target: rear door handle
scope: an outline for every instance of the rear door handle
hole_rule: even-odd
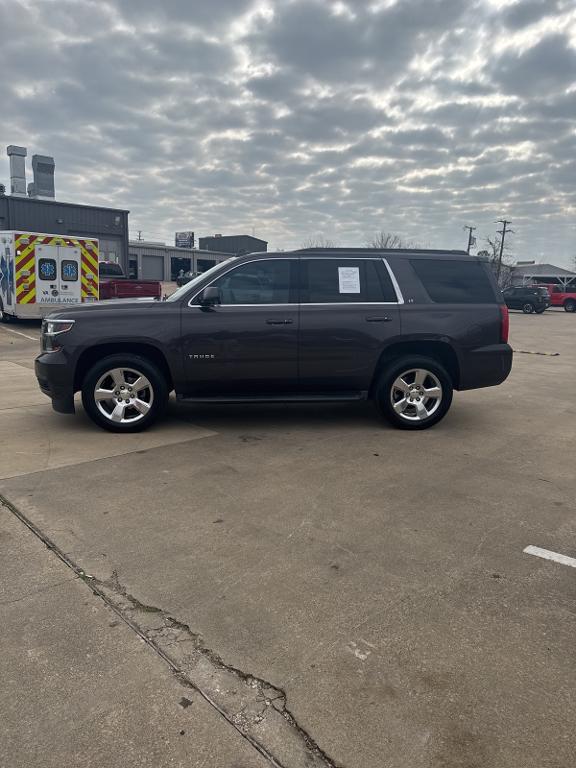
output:
[[[391,318],[387,316],[369,316],[364,319],[368,322],[390,322]]]
[[[292,324],[294,320],[290,319],[268,319],[267,318],[266,323],[272,325],[277,325]]]

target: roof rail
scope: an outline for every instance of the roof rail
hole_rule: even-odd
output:
[[[390,248],[368,247],[311,247],[298,249],[292,252],[301,253],[328,252],[359,252],[364,253],[381,252],[393,254],[396,253],[417,253],[446,254],[469,255],[465,250],[444,249],[408,248]]]

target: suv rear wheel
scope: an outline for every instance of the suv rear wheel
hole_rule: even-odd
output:
[[[377,385],[376,394],[376,404],[383,417],[395,427],[408,430],[420,430],[428,428],[439,422],[447,413],[452,402],[453,388],[451,378],[443,366],[431,358],[419,357],[405,357],[393,363],[390,368],[383,373]]]
[[[137,432],[147,428],[159,417],[166,407],[169,393],[165,378],[157,366],[146,359],[135,355],[125,354],[109,355],[97,363],[90,369],[85,377],[82,388],[82,400],[85,410],[94,422],[105,429],[114,432]]]
[[[563,306],[564,306],[564,310],[567,312],[576,312],[576,301],[572,299],[567,299],[569,300],[566,300]]]
[[[522,307],[522,311],[526,314],[530,314],[534,312],[535,308],[533,304],[529,302],[525,302]]]

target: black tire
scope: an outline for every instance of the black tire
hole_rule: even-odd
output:
[[[522,311],[526,314],[529,314],[534,313],[535,309],[534,305],[529,302],[525,302],[522,307]]]
[[[545,312],[546,311],[546,307],[538,309],[536,311],[537,314],[541,314]]]
[[[132,354],[114,354],[106,357],[96,363],[87,373],[82,384],[82,400],[85,411],[97,425],[111,432],[127,433],[138,432],[148,428],[160,417],[166,408],[169,392],[165,377],[156,365],[144,357]],[[115,392],[122,394],[119,389],[115,391],[116,386],[111,374],[105,375],[112,370],[121,370],[127,391],[129,384],[147,380],[147,385],[136,392],[126,392],[126,399],[116,398]],[[96,401],[95,390],[100,381],[101,390],[110,391],[114,396],[99,403]],[[113,421],[111,415],[118,405],[123,411],[122,421]],[[148,410],[143,414],[140,409],[145,407],[141,404],[148,405]],[[140,375],[140,379],[136,378],[135,374]]]
[[[572,299],[569,299],[564,302],[564,310],[567,312],[576,312],[576,301]]]
[[[407,430],[421,430],[429,428],[438,423],[447,413],[452,402],[453,394],[453,383],[450,376],[441,364],[432,358],[417,356],[407,356],[393,361],[381,375],[377,383],[375,391],[375,400],[379,413],[394,427]],[[416,369],[429,373],[431,377],[426,377],[422,385],[426,389],[430,389],[429,384],[433,384],[433,378],[437,380],[440,385],[441,393],[438,404],[435,408],[430,398],[422,397],[420,401],[414,403],[408,403],[404,414],[400,414],[393,406],[393,399],[398,406],[398,391],[395,384],[400,377],[405,374],[410,387],[417,387],[416,382],[410,383],[411,375]],[[420,402],[426,409],[431,411],[430,415],[417,420],[415,416],[420,407]]]

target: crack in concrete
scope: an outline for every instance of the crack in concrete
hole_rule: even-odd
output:
[[[226,663],[216,652],[205,645],[200,634],[162,609],[141,602],[122,585],[115,570],[107,581],[88,575],[65,552],[13,504],[0,494],[0,504],[10,511],[40,539],[48,549],[52,552],[101,599],[150,647],[166,662],[181,685],[196,691],[250,743],[277,768],[341,768],[320,747],[312,737],[298,722],[288,707],[286,692],[279,687]]]
[[[277,765],[292,768],[337,768],[336,764],[319,746],[306,730],[299,724],[287,705],[287,696],[284,690],[269,682],[226,663],[217,652],[206,646],[200,634],[193,631],[189,625],[175,618],[162,609],[142,603],[121,584],[117,572],[113,572],[108,580],[92,580],[123,615],[127,613],[150,643],[171,659],[180,680],[186,680],[226,714],[227,718],[244,734],[264,745]]]

